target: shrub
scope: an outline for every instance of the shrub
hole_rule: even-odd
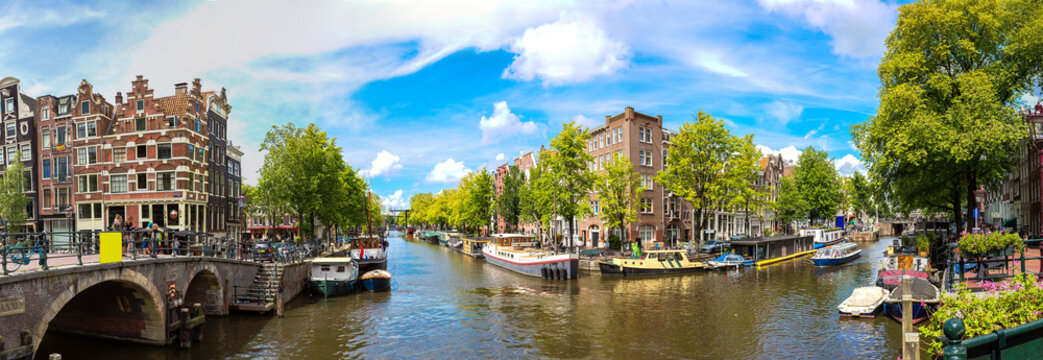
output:
[[[942,303],[932,315],[929,322],[919,327],[920,338],[927,343],[930,354],[940,354],[944,345],[939,339],[943,334],[943,323],[950,318],[961,318],[965,325],[965,339],[988,334],[998,329],[1006,329],[1043,319],[1043,286],[1034,275],[1023,274],[1001,283],[982,282],[982,287],[988,291],[990,296],[980,296],[967,290],[965,284],[958,284],[959,289],[955,295],[946,294],[942,296]]]
[[[959,243],[960,251],[964,254],[974,256],[981,256],[1013,246],[1016,250],[1020,250],[1024,248],[1024,243],[1018,235],[1013,233],[999,233],[995,232],[986,234],[967,234],[960,238]]]
[[[618,249],[622,246],[620,237],[615,234],[611,234],[608,238],[608,243],[610,248],[614,249]]]

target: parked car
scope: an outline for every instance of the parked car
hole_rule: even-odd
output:
[[[700,252],[705,253],[715,253],[722,252],[726,249],[730,248],[730,243],[718,240],[711,240],[706,243],[700,247]]]
[[[256,242],[253,247],[253,257],[255,261],[273,261],[273,250],[271,244],[267,242]]]

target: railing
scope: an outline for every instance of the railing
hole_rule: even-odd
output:
[[[997,360],[1002,358],[1015,359],[1022,359],[1039,358],[1039,354],[1043,351],[1043,320],[1033,322],[1006,329],[998,329],[992,333],[964,340],[965,326],[962,320],[954,318],[946,320],[943,326],[943,336],[938,337],[945,345],[942,356],[948,360],[985,359]]]
[[[144,230],[123,231],[121,248],[124,259],[193,256],[200,256],[263,262],[291,263],[318,256],[322,252],[323,245],[306,244],[300,245],[236,240],[218,239],[204,233],[167,230],[160,231]],[[101,231],[11,233],[0,233],[0,268],[5,276],[24,267],[38,267],[43,270],[59,265],[81,265],[99,261]],[[265,246],[255,247],[255,243],[265,243]]]
[[[1040,256],[1026,257],[1026,251],[1030,248],[1040,248],[1043,243],[1043,239],[1024,240],[1025,245],[1020,251],[1009,248],[1003,250],[998,253],[970,259],[965,258],[962,253],[957,253],[958,243],[948,244],[947,252],[948,258],[947,263],[949,271],[954,281],[964,282],[968,280],[977,281],[987,280],[992,281],[1011,278],[1017,275],[1009,265],[1016,261],[1021,273],[1027,273],[1026,266],[1026,261],[1040,261],[1043,270],[1043,250]],[[968,265],[972,266],[977,272],[977,276],[966,278]],[[1002,268],[1006,270],[1003,274],[989,274],[989,268]],[[947,291],[952,291],[952,281],[945,285]]]

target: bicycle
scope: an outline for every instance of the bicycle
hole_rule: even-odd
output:
[[[41,235],[34,235],[33,240],[34,244],[31,248],[25,245],[15,245],[7,247],[3,251],[3,255],[7,260],[4,264],[4,271],[11,272],[17,271],[22,265],[28,265],[35,254],[39,260],[39,264],[44,267],[46,262],[47,254],[45,247],[40,239]]]

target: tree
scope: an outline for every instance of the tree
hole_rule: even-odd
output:
[[[959,224],[961,196],[969,220],[976,205],[975,191],[981,186],[994,186],[1016,165],[1017,145],[1027,134],[1025,126],[1015,111],[1019,96],[1039,84],[1043,68],[1043,8],[1035,0],[932,0],[900,6],[897,26],[886,40],[887,49],[877,71],[881,80],[880,103],[876,116],[851,129],[872,178],[895,189],[900,205],[928,205],[932,207],[953,209],[953,217]],[[902,186],[918,186],[920,191],[905,191]],[[937,206],[943,201],[949,206]],[[967,229],[974,225],[968,220]]]
[[[432,204],[434,200],[434,196],[430,193],[417,193],[410,197],[410,211],[408,217],[408,221],[409,225],[417,226],[426,224],[430,222],[426,216],[426,211]]]
[[[600,207],[600,211],[606,227],[618,228],[624,236],[620,244],[625,244],[626,229],[629,224],[637,221],[637,206],[640,194],[645,190],[641,185],[641,180],[637,173],[633,171],[633,166],[631,160],[616,152],[606,166],[604,171],[597,175],[594,183],[594,187]]]
[[[570,242],[575,233],[574,218],[590,214],[589,206],[585,200],[593,185],[594,177],[588,166],[589,162],[594,158],[586,152],[589,133],[574,122],[564,123],[561,132],[549,141],[552,151],[546,161],[553,186],[552,198],[555,204],[555,213],[568,221]]]
[[[520,216],[521,204],[520,192],[524,182],[524,175],[516,164],[509,167],[503,179],[503,183],[502,192],[496,196],[496,212],[503,220],[508,227],[509,231],[513,231],[517,229]]]
[[[836,171],[826,152],[817,150],[810,146],[803,150],[794,171],[794,178],[796,186],[805,206],[807,218],[813,221],[833,216],[838,208],[841,196]]]
[[[855,172],[850,179],[850,186],[852,194],[852,199],[851,203],[854,213],[860,219],[860,223],[864,223],[864,219],[863,215],[867,214],[872,208],[872,190],[866,177],[859,172]]]
[[[24,194],[28,189],[25,175],[25,167],[21,160],[21,151],[16,154],[14,161],[9,162],[0,181],[0,216],[2,216],[3,224],[5,232],[16,232],[24,230],[28,215],[26,210],[31,200]]]
[[[663,185],[666,189],[687,200],[693,206],[694,228],[696,234],[701,234],[707,226],[708,212],[720,203],[724,194],[723,190],[728,180],[727,168],[738,150],[736,138],[726,129],[722,121],[700,111],[694,121],[683,124],[679,134],[671,139],[670,155],[667,159],[667,167],[656,175],[655,181]]]
[[[762,156],[753,141],[753,134],[738,139],[738,148],[727,168],[726,188],[730,189],[729,205],[733,208],[740,208],[744,210],[745,215],[744,233],[750,235],[750,223],[751,209],[760,208],[766,199],[768,189],[764,186],[757,186],[756,182],[761,175],[761,169],[758,162]]]
[[[537,226],[537,231],[539,236],[543,236],[543,230],[549,226],[549,222],[554,211],[554,201],[552,197],[552,179],[546,174],[545,165],[540,163],[529,170],[527,180],[521,188],[520,205],[520,218],[524,221],[536,222]],[[545,154],[541,154],[542,159]]]
[[[790,224],[805,217],[807,213],[807,206],[798,189],[795,180],[792,176],[785,176],[780,179],[780,187],[776,201],[773,205],[776,219],[784,224],[784,228],[788,232]]]
[[[462,223],[468,228],[477,231],[483,226],[490,224],[493,205],[493,180],[491,175],[484,167],[476,171],[469,174],[461,180],[459,188],[464,190],[460,193],[463,195],[464,203],[462,215],[463,219]]]

